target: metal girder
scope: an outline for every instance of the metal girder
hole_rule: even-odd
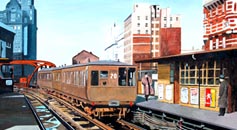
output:
[[[52,67],[56,67],[56,66],[55,64],[48,61],[40,60],[13,60],[7,63],[0,63],[0,66],[3,65],[9,64],[14,65],[31,65],[35,67],[34,71],[27,77],[27,83],[25,85],[26,88],[30,83],[31,80],[33,76],[38,70],[39,68],[45,66]]]

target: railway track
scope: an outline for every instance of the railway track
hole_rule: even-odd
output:
[[[24,93],[27,97],[28,96],[30,95],[36,98],[42,102],[52,111],[53,111],[58,114],[57,115],[74,129],[78,129],[83,130],[83,129],[100,130],[110,130],[114,129],[101,122],[97,120],[92,118],[81,111],[67,102],[57,97],[50,95],[44,94],[34,91],[29,91],[29,88],[26,92],[25,90]]]
[[[31,89],[27,89],[27,91],[21,91],[28,97],[32,97],[36,98],[41,102],[45,104],[47,108],[48,108],[55,113],[60,118],[64,121],[71,126],[72,129],[77,129],[84,130],[82,129],[101,130],[108,130],[119,129],[117,128],[124,130],[142,130],[144,129],[140,127],[128,122],[124,120],[110,120],[109,119],[110,123],[104,123],[104,122],[91,117],[83,111],[74,106],[68,102],[62,99],[52,95],[48,94],[41,90]]]
[[[30,105],[35,114],[34,114],[38,121],[40,125],[41,129],[49,129],[66,130],[72,130],[75,129],[64,120],[59,116],[57,114],[55,111],[49,109],[47,104],[46,104],[41,100],[43,99],[38,98],[31,94],[25,94],[26,98],[27,96],[27,101]]]

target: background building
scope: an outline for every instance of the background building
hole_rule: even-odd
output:
[[[36,42],[37,40],[37,27],[36,10],[34,6],[34,0],[10,0],[6,6],[6,10],[0,11],[0,21],[14,29],[16,33],[13,44],[13,59],[18,60],[35,60],[37,56],[36,48],[37,46]],[[31,74],[33,70],[33,66],[21,65],[15,65],[14,68],[14,76],[17,81],[20,77],[26,77],[30,74]]]
[[[0,58],[9,58],[7,59],[12,60],[13,58],[13,42],[15,34],[15,31],[10,27],[6,25],[1,22],[0,23]]]
[[[99,59],[99,57],[95,55],[91,52],[85,51],[87,50],[82,50],[81,52],[76,55],[72,58],[72,64],[81,64],[91,62],[100,60]]]
[[[8,63],[12,60],[13,54],[13,42],[15,34],[15,31],[10,27],[6,25],[1,22],[0,23],[0,62],[3,63]],[[12,78],[12,72],[13,70],[11,65],[4,64],[6,65],[0,65],[0,93],[7,92],[11,92],[13,91],[13,87],[11,84],[10,86],[6,84],[5,85],[6,81],[7,80]]]
[[[170,15],[170,8],[161,9],[159,5],[152,5],[145,3],[141,3],[139,4],[135,4],[133,8],[133,12],[124,20],[124,62],[131,64],[135,64],[135,60],[160,57],[161,55],[176,54],[181,54],[181,34],[180,15]],[[143,64],[142,68],[146,70],[156,70],[158,64],[152,63],[146,63],[148,64]]]
[[[204,36],[203,34],[204,42],[204,46],[203,46],[205,50],[212,50],[224,48],[235,47],[237,46],[237,1],[235,0],[205,0],[204,2],[204,6],[203,10],[204,16],[203,24],[204,28]]]

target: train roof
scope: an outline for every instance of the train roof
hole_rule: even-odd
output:
[[[118,61],[110,60],[97,60],[99,61],[95,61],[82,64],[77,64],[68,66],[64,66],[67,68],[68,67],[83,66],[92,66],[96,65],[101,66],[133,66],[133,65]]]
[[[47,71],[53,70],[57,70],[67,68],[82,66],[97,66],[95,65],[102,66],[133,66],[135,65],[128,64],[123,62],[110,60],[101,60],[97,61],[90,62],[83,64],[79,64],[64,66],[58,67],[48,68],[44,68],[40,71],[48,70]]]

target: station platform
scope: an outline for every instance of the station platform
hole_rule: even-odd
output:
[[[171,104],[167,103],[159,102],[156,97],[152,96],[150,97],[148,101],[145,101],[144,96],[145,95],[138,95],[136,105],[139,107],[144,108],[155,111],[163,112],[169,114],[196,121],[201,122],[215,126],[221,127],[221,128],[233,130],[237,130],[237,112],[231,113],[227,113],[223,116],[218,116],[219,113],[214,111],[205,110],[183,106],[176,104]]]
[[[32,112],[25,99],[24,95],[18,93],[12,92],[14,93],[8,93],[0,94],[0,129],[3,130],[23,130],[21,129],[28,130],[40,130],[40,128]]]

